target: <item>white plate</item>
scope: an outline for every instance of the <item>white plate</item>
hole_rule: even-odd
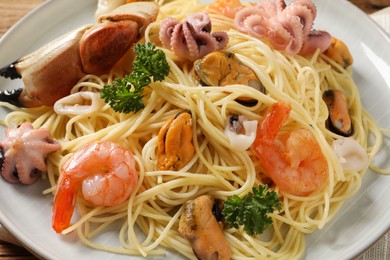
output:
[[[359,87],[364,105],[382,127],[390,128],[390,51],[390,39],[369,17],[347,1],[323,1],[317,0],[316,4],[318,8],[318,16],[315,22],[316,29],[325,29],[348,44],[354,57],[354,77]],[[305,259],[349,259],[357,255],[374,243],[390,226],[390,177],[382,176],[369,172],[364,176],[362,189],[345,204],[340,212],[324,229],[307,236],[307,250]],[[113,255],[86,247],[73,235],[59,236],[51,229],[51,196],[42,196],[41,192],[47,184],[43,181],[31,186],[9,185],[0,179],[0,221],[10,231],[27,247],[40,256],[46,259],[106,259],[112,257],[119,260],[123,256]],[[43,44],[68,31],[81,25],[93,22],[97,0],[58,0],[54,1],[45,1],[43,5],[16,24],[0,41],[0,67],[12,62],[17,58],[33,51]],[[12,81],[0,78],[0,89],[10,89],[22,86],[21,80]],[[381,166],[390,167],[387,161],[390,144],[386,144],[386,151],[382,155]],[[108,232],[104,239],[112,241],[113,236]],[[5,114],[5,110],[0,110],[1,119]]]

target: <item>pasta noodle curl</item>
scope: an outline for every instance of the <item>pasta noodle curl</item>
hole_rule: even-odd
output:
[[[266,43],[236,30],[232,19],[218,14],[210,14],[214,31],[226,31],[230,39],[225,51],[233,53],[246,65],[252,69],[266,89],[265,93],[243,85],[215,86],[203,87],[193,78],[191,66],[176,57],[170,50],[163,48],[158,39],[159,20],[169,16],[182,21],[189,13],[204,10],[205,5],[193,0],[178,0],[162,5],[158,21],[149,25],[145,32],[144,41],[152,42],[166,53],[171,70],[169,76],[162,82],[154,82],[144,90],[145,108],[137,113],[124,114],[114,112],[107,104],[95,102],[92,109],[74,110],[70,113],[56,113],[51,106],[29,109],[18,109],[8,114],[5,120],[6,125],[15,125],[25,121],[31,121],[35,127],[45,127],[49,129],[53,137],[61,142],[62,150],[48,156],[48,180],[52,187],[46,193],[55,192],[59,169],[66,159],[84,144],[99,140],[116,142],[129,149],[134,155],[139,176],[139,183],[136,194],[122,204],[112,207],[93,207],[81,197],[76,200],[80,218],[63,233],[75,231],[83,242],[93,248],[116,253],[147,256],[166,253],[162,246],[175,250],[187,258],[194,258],[191,246],[178,232],[178,223],[182,205],[188,200],[203,194],[209,194],[218,199],[224,200],[233,195],[241,196],[251,191],[252,187],[264,182],[267,178],[261,172],[261,167],[252,150],[241,151],[232,146],[224,132],[226,122],[231,114],[243,115],[250,120],[260,120],[269,106],[279,100],[291,104],[292,111],[282,131],[305,128],[315,137],[328,165],[329,173],[326,188],[307,196],[301,197],[281,192],[282,211],[271,214],[273,226],[263,234],[253,237],[248,235],[241,229],[230,228],[225,230],[225,235],[232,249],[233,258],[256,258],[298,259],[303,256],[305,248],[305,235],[323,227],[335,216],[344,202],[359,190],[365,171],[344,170],[331,148],[332,141],[341,137],[327,130],[328,109],[322,99],[322,93],[329,88],[342,89],[346,94],[354,128],[353,138],[368,152],[370,162],[379,150],[382,141],[381,130],[362,106],[357,88],[352,78],[352,73],[318,52],[309,58],[298,56],[290,56],[275,50]],[[188,110],[192,113],[193,136],[195,155],[185,167],[177,171],[160,171],[156,169],[158,131],[168,119],[183,110]],[[99,77],[92,75],[85,76],[73,89],[71,93],[84,92],[99,93],[105,84],[110,84],[115,78],[124,76],[111,74]],[[95,240],[108,226],[118,226],[118,247],[103,245]],[[245,106],[236,101],[240,97],[255,99],[257,103],[253,106]],[[89,106],[91,101],[85,98],[79,105]],[[374,143],[369,141],[369,136],[373,136]],[[141,238],[139,230],[144,234]]]

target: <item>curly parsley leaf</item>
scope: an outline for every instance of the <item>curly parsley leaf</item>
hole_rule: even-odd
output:
[[[239,226],[243,225],[244,231],[251,236],[262,233],[272,224],[272,220],[267,214],[274,212],[274,209],[281,210],[281,204],[278,195],[275,191],[271,191],[266,185],[259,185],[258,188],[253,187],[253,193],[248,193],[242,199],[236,195],[227,199],[224,203],[222,213],[229,227],[239,228]]]
[[[130,112],[136,112],[143,108],[144,108],[143,99],[143,88],[153,82],[162,81],[169,74],[170,68],[163,51],[156,48],[154,44],[147,42],[148,43],[137,44],[134,48],[134,50],[137,55],[133,63],[133,71],[122,79],[117,79],[110,85],[105,85],[101,91],[101,97],[117,112],[129,113]]]

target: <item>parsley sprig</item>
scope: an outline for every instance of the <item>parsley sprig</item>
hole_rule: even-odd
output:
[[[239,228],[242,224],[245,232],[251,236],[262,233],[272,224],[272,220],[267,214],[274,212],[274,209],[281,210],[281,204],[277,193],[269,189],[267,185],[259,185],[259,188],[253,187],[253,193],[248,193],[242,198],[236,195],[225,200],[222,213],[229,227]]]
[[[161,50],[156,48],[154,44],[149,42],[135,45],[134,51],[137,55],[133,63],[133,71],[122,79],[118,78],[110,85],[105,85],[101,91],[101,97],[117,112],[127,113],[136,112],[143,108],[144,108],[143,97],[143,91],[144,87],[152,83],[152,82],[161,81],[169,74],[170,67],[166,59],[165,53]]]

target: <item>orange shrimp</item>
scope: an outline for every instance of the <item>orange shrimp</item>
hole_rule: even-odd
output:
[[[258,130],[256,139],[253,145],[254,151],[259,160],[264,172],[279,188],[283,192],[298,196],[306,196],[324,187],[327,182],[328,176],[328,167],[326,159],[322,152],[320,147],[311,132],[305,129],[301,129],[293,131],[280,135],[278,133],[289,116],[291,109],[290,105],[279,100],[269,108],[260,125]]]
[[[53,206],[52,219],[52,225],[54,230],[58,233],[69,227],[74,210],[77,193],[81,190],[85,199],[96,206],[114,206],[126,201],[135,190],[138,180],[138,176],[135,167],[135,163],[133,155],[123,147],[115,143],[109,142],[94,142],[83,146],[68,159],[61,168],[59,180]]]
[[[234,18],[237,11],[241,9],[243,6],[240,1],[241,0],[216,0],[216,1],[208,5],[206,9],[208,11],[212,11],[223,14],[224,15],[230,18]]]

